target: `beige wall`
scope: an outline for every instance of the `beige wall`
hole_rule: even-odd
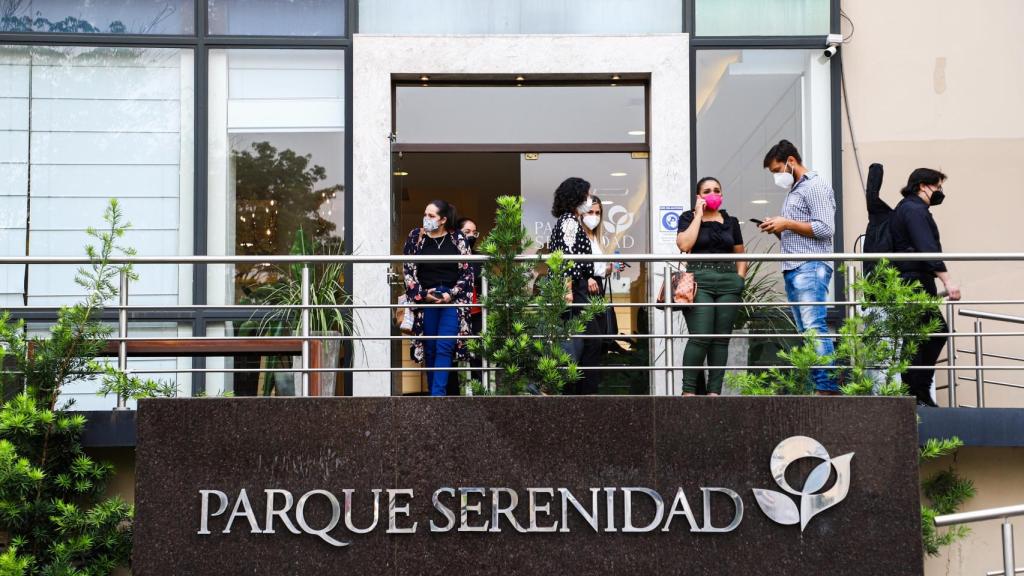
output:
[[[884,3],[863,1],[842,3],[856,30],[842,50],[853,127],[865,176],[870,162],[884,163],[887,172],[882,197],[894,206],[910,171],[918,167],[933,167],[948,174],[946,203],[934,209],[945,252],[1024,252],[1024,188],[1018,175],[1024,163],[1024,39],[1017,28],[1024,19],[1024,3],[1017,0],[991,0],[974,4],[944,0],[906,0]],[[965,300],[1020,299],[1024,296],[1024,263],[956,263],[949,264],[951,274],[961,284]],[[848,127],[844,116],[843,137],[844,226],[848,248],[865,227],[866,215]],[[986,405],[1024,407],[1024,390],[987,386]],[[1024,357],[1024,338],[987,338],[984,351]],[[985,378],[1024,385],[1024,372],[989,371]],[[1024,306],[969,306],[964,307],[1024,316]],[[959,403],[975,404],[974,382],[960,382]],[[1024,331],[1024,327],[986,321],[984,331]],[[957,330],[970,331],[972,320],[958,319]],[[965,338],[957,347],[973,350],[973,342]],[[972,364],[974,359],[962,354],[957,363]],[[1006,360],[987,360],[992,364],[1008,365]],[[844,34],[850,35],[850,24],[844,21]],[[947,398],[944,391],[939,394],[940,404]]]
[[[962,511],[968,511],[1024,503],[1024,448],[967,448],[961,450],[955,455],[931,462],[922,467],[922,478],[952,465],[962,477],[971,479],[975,484],[977,495],[965,504]],[[967,538],[944,549],[939,557],[925,557],[925,576],[982,575],[989,571],[1002,569],[1001,521],[994,520],[971,525],[971,533]],[[1015,554],[1018,567],[1024,566],[1024,516],[1012,520],[1015,530]]]

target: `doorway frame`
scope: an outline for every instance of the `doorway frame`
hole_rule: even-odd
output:
[[[651,249],[654,254],[677,254],[674,233],[660,232],[660,206],[690,206],[690,37],[686,34],[580,36],[576,35],[431,36],[355,35],[353,39],[353,86],[352,161],[353,178],[352,243],[354,254],[381,255],[389,254],[391,230],[381,230],[381,222],[391,223],[391,135],[394,116],[393,83],[426,74],[439,80],[444,76],[485,80],[512,79],[519,74],[557,79],[591,80],[616,75],[648,79],[648,125]],[[352,274],[353,299],[359,305],[389,305],[389,293],[379,288],[387,282],[388,264],[356,264]],[[390,344],[385,340],[360,340],[355,355],[354,368],[381,370],[391,366]],[[355,372],[352,390],[355,396],[390,396],[392,379],[386,371]],[[358,312],[360,325],[381,328],[391,323],[388,309],[365,309]],[[660,394],[671,392],[663,372],[653,372],[651,389]],[[655,339],[652,357],[665,358],[664,341]],[[663,312],[656,312],[651,331],[660,332],[664,323]]]

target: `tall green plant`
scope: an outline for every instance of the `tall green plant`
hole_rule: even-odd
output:
[[[161,387],[155,382],[138,380],[94,361],[111,329],[99,321],[103,306],[117,297],[117,280],[122,272],[136,278],[129,265],[112,265],[109,260],[117,255],[133,256],[133,249],[120,245],[128,226],[116,201],[111,202],[104,216],[108,226],[104,231],[88,230],[89,235],[99,242],[98,248],[90,246],[85,250],[93,263],[79,270],[75,281],[88,292],[82,303],[61,308],[47,337],[27,337],[24,321],[12,321],[8,312],[0,318],[0,361],[4,355],[15,365],[15,370],[0,374],[5,390],[13,387],[22,391],[0,408],[0,531],[6,532],[11,543],[0,559],[0,566],[11,573],[50,575],[104,575],[127,564],[131,548],[131,524],[134,508],[119,498],[102,498],[106,482],[115,471],[110,464],[94,460],[84,452],[80,441],[85,423],[85,416],[66,411],[70,403],[57,405],[62,388],[88,373],[101,373],[109,390],[119,385],[110,379],[134,383],[143,395]]]
[[[479,250],[490,258],[482,270],[488,280],[489,292],[482,302],[488,309],[487,328],[478,340],[470,341],[470,351],[482,356],[497,368],[495,391],[499,394],[523,394],[534,388],[545,394],[559,394],[566,383],[580,379],[581,373],[575,362],[563,348],[571,336],[581,334],[590,320],[605,309],[603,301],[595,301],[575,315],[568,315],[566,277],[570,264],[559,251],[551,254],[545,259],[550,272],[537,280],[535,294],[531,294],[532,264],[516,261],[516,257],[530,250],[532,241],[522,223],[522,197],[502,196],[497,199],[498,208],[494,227]],[[477,392],[485,392],[477,385]]]
[[[894,267],[882,259],[870,276],[859,279],[853,284],[856,300],[867,303],[865,310],[845,319],[839,331],[840,337],[834,353],[826,357],[815,353],[813,333],[806,334],[804,344],[779,354],[779,358],[793,366],[791,370],[771,370],[750,374],[727,374],[726,379],[746,395],[808,394],[812,392],[810,373],[812,366],[841,365],[842,393],[849,396],[875,395],[886,396],[904,396],[908,391],[899,378],[906,372],[918,348],[939,325],[939,320],[923,321],[937,313],[942,299],[923,293],[918,282],[905,282]],[[926,554],[937,555],[941,548],[967,536],[968,527],[956,526],[941,532],[933,525],[936,516],[955,512],[964,502],[975,495],[974,485],[951,467],[933,474],[922,481],[922,493],[931,504],[921,506],[922,543]],[[922,463],[953,453],[964,444],[956,437],[946,439],[930,439],[920,448],[919,459]]]

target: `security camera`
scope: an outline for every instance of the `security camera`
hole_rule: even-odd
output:
[[[837,54],[839,48],[837,44],[831,44],[824,50],[823,55],[827,59],[831,58]]]

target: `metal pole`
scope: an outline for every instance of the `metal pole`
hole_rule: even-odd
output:
[[[977,407],[981,408],[985,407],[984,386],[983,352],[982,327],[982,321],[978,319],[974,321],[975,333],[975,364],[977,399]]]
[[[1015,573],[1014,545],[1013,528],[1009,520],[1004,518],[1002,526],[1003,563],[1003,572],[1007,575],[1011,575]]]
[[[301,274],[301,301],[302,307],[300,315],[300,327],[302,339],[301,374],[301,386],[300,395],[304,397],[309,396],[310,360],[310,344],[309,340],[310,332],[310,320],[309,315],[310,311],[308,307],[310,303],[310,275],[308,266],[304,264]]]
[[[672,370],[673,360],[673,346],[674,340],[671,336],[673,331],[672,322],[672,316],[673,310],[671,306],[674,302],[673,298],[672,275],[671,265],[666,261],[664,271],[664,276],[665,280],[663,284],[665,291],[664,300],[666,304],[664,315],[665,320],[666,364],[665,378],[666,378],[665,393],[666,397],[672,394],[672,388],[674,388],[674,375]]]
[[[490,373],[488,369],[489,363],[485,354],[481,354],[482,378],[481,385],[486,390],[490,390]],[[487,328],[488,308],[485,306],[481,306],[481,333],[486,332]],[[482,299],[486,301],[488,295],[489,285],[487,277],[482,275],[481,282]],[[467,391],[467,395],[473,395],[471,386]]]
[[[947,349],[948,365],[955,368],[957,351],[955,338],[953,334],[955,331],[955,316],[954,312],[955,306],[953,302],[947,301],[946,307],[947,315],[947,322],[949,335],[947,337]],[[948,407],[957,407],[957,395],[958,376],[956,370],[947,371],[948,387]]]
[[[128,301],[129,278],[127,269],[122,267],[119,274],[120,278],[118,321],[118,334],[120,339],[118,345],[118,368],[122,373],[127,372],[127,359],[128,313],[127,309]],[[116,398],[116,410],[122,410],[126,409],[126,400],[118,390]]]

